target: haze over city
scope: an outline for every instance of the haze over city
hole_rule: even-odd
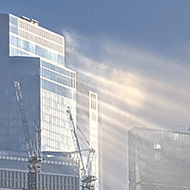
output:
[[[188,0],[181,1],[173,0],[164,1],[164,0],[157,1],[143,0],[139,1],[121,0],[117,1],[111,0],[94,1],[86,0],[75,0],[65,1],[57,0],[53,1],[47,0],[43,2],[35,0],[31,1],[18,0],[14,1],[8,0],[1,0],[0,13],[10,13],[20,17],[22,15],[39,20],[39,25],[60,34],[65,36],[72,49],[72,65],[67,66],[76,69],[84,83],[99,94],[102,125],[102,139],[103,145],[102,149],[103,153],[100,157],[103,161],[102,169],[103,173],[103,182],[104,190],[126,190],[128,187],[128,130],[134,127],[171,130],[174,131],[186,131],[190,123],[189,110],[190,112],[190,89],[189,85],[190,79],[190,66],[189,62],[190,38],[189,32],[190,26],[189,20],[190,16],[189,8],[190,4]]]

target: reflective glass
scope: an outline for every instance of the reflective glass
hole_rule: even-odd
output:
[[[66,77],[53,72],[48,70],[44,68],[41,68],[41,75],[44,77],[57,82],[65,85],[71,87],[71,79],[70,79]]]
[[[44,58],[45,58],[58,63],[64,65],[64,58],[63,56],[56,53],[54,53],[46,49],[34,44],[30,43],[27,41],[17,37],[13,36],[11,36],[10,39],[10,43],[15,46],[32,53]]]
[[[71,139],[72,139],[67,116],[66,111],[69,101],[69,105],[71,105],[75,106],[75,101],[72,100],[58,94],[53,93],[49,91],[42,89],[42,100],[41,98],[42,106],[42,123],[41,125],[43,130],[42,131],[42,135],[43,137],[42,142],[42,146],[43,150],[64,150],[62,149],[69,151],[73,150],[73,144]],[[76,117],[76,113],[74,113],[72,117]],[[62,101],[62,99],[67,99],[67,101]]]
[[[18,21],[16,17],[11,16],[9,17],[10,19],[10,31],[16,34],[18,34]]]
[[[72,73],[72,72],[69,71],[64,69],[51,64],[46,62],[42,61],[42,66],[43,66],[50,69],[60,73],[68,76],[71,77]]]
[[[36,45],[35,44],[29,43],[29,52],[30,52],[35,54],[36,52]]]
[[[14,25],[10,25],[10,31],[13,33],[18,34],[18,27]]]
[[[10,40],[12,45],[17,46],[18,42],[17,43],[18,39],[13,36],[11,36],[11,40]]]
[[[10,23],[17,26],[18,24],[18,19],[15,17],[11,15],[9,18],[10,18]]]
[[[67,97],[68,98],[72,99],[72,92],[71,90],[66,88],[62,86],[60,86],[56,84],[43,79],[41,79],[41,85],[42,85],[41,87],[45,89],[60,95],[63,96]]]
[[[17,49],[13,48],[9,49],[11,50],[10,53],[11,56],[28,56],[28,54]]]

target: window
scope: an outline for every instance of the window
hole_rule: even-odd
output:
[[[71,79],[67,77],[61,75],[48,70],[44,68],[41,68],[41,76],[42,76],[49,79],[64,85],[71,87]]]
[[[64,96],[68,98],[72,99],[72,92],[71,90],[66,88],[62,86],[60,86],[56,84],[43,79],[41,79],[41,87],[46,90],[50,91],[59,95]]]
[[[96,95],[95,94],[91,94],[91,108],[95,110],[96,110]]]
[[[54,71],[58,72],[67,76],[71,77],[72,74],[75,74],[67,70],[56,66],[46,62],[42,61],[42,66],[50,69]]]
[[[161,145],[157,143],[154,143],[154,149],[161,149]]]

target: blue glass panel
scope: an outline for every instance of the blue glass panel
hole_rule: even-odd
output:
[[[11,56],[28,56],[28,54],[19,50],[15,49],[16,48],[11,48]]]
[[[68,98],[72,99],[72,92],[71,90],[61,86],[48,81],[43,79],[41,79],[41,87],[46,90],[50,91],[59,95],[64,96]]]
[[[27,51],[29,51],[29,42],[25,41],[24,41],[23,45],[23,49]]]
[[[35,55],[36,51],[36,45],[29,43],[29,52],[34,53]]]
[[[18,27],[14,25],[11,25],[10,27],[10,31],[13,33],[18,34]]]
[[[11,37],[10,41],[12,41],[10,43],[15,46],[17,46],[18,42],[18,39],[16,37],[12,36]]]
[[[65,64],[65,60],[64,57],[58,54],[58,63],[64,65]]]
[[[18,34],[18,19],[15,17],[11,16],[9,17],[10,19],[10,31],[16,34]]]
[[[28,42],[28,41],[21,39],[17,37],[11,36],[11,44],[25,50],[35,54],[41,57],[51,60],[60,64],[64,65],[64,57],[60,55],[47,50],[47,49],[41,47]]]
[[[16,17],[12,16],[10,16],[10,23],[17,26],[18,24],[18,19]]]
[[[69,71],[62,68],[58,67],[46,62],[42,61],[42,66],[43,66],[50,69],[63,74],[69,76],[70,78],[72,74],[73,73]]]
[[[37,45],[36,48],[36,54],[47,59],[51,60],[60,64],[64,64],[64,57],[58,54],[48,51],[48,50]]]
[[[44,77],[57,82],[65,85],[71,87],[71,79],[66,77],[53,72],[48,70],[44,68],[41,68],[41,75]]]

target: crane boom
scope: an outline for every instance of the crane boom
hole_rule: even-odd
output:
[[[74,135],[75,139],[75,148],[79,150],[77,152],[79,153],[80,159],[82,166],[82,171],[81,175],[82,179],[81,178],[82,186],[82,190],[94,190],[94,185],[92,183],[96,181],[97,178],[95,176],[91,175],[91,169],[92,161],[95,151],[93,148],[89,148],[89,153],[86,165],[86,167],[85,167],[82,155],[82,150],[81,150],[78,138],[75,127],[72,115],[69,108],[66,111],[68,114],[71,125],[72,124],[71,128],[73,129],[71,130]],[[88,145],[90,146],[90,143],[85,139],[86,140]]]
[[[36,156],[34,148],[32,144],[32,143],[28,127],[28,125],[26,117],[24,105],[23,98],[20,85],[19,81],[14,81],[14,85],[16,89],[16,94],[17,100],[19,104],[20,113],[22,125],[24,130],[24,135],[27,148],[28,154],[29,154],[29,158],[32,158]]]
[[[68,108],[67,112],[69,115],[70,122],[72,123],[72,130],[71,130],[74,136],[75,140],[75,148],[78,149],[78,154],[79,152],[80,159],[82,166],[83,175],[86,175],[86,172],[83,159],[82,156],[82,154],[80,146],[78,137],[76,131],[74,124],[73,118],[71,113],[69,109]]]
[[[21,116],[21,120],[24,132],[24,136],[28,153],[28,166],[29,170],[28,177],[28,189],[31,190],[36,190],[37,188],[37,172],[40,172],[41,170],[41,163],[42,159],[41,154],[38,154],[37,150],[34,148],[30,135],[27,121],[26,116],[24,105],[23,98],[19,81],[14,81],[14,85],[16,90],[16,95],[19,106],[20,114]]]

